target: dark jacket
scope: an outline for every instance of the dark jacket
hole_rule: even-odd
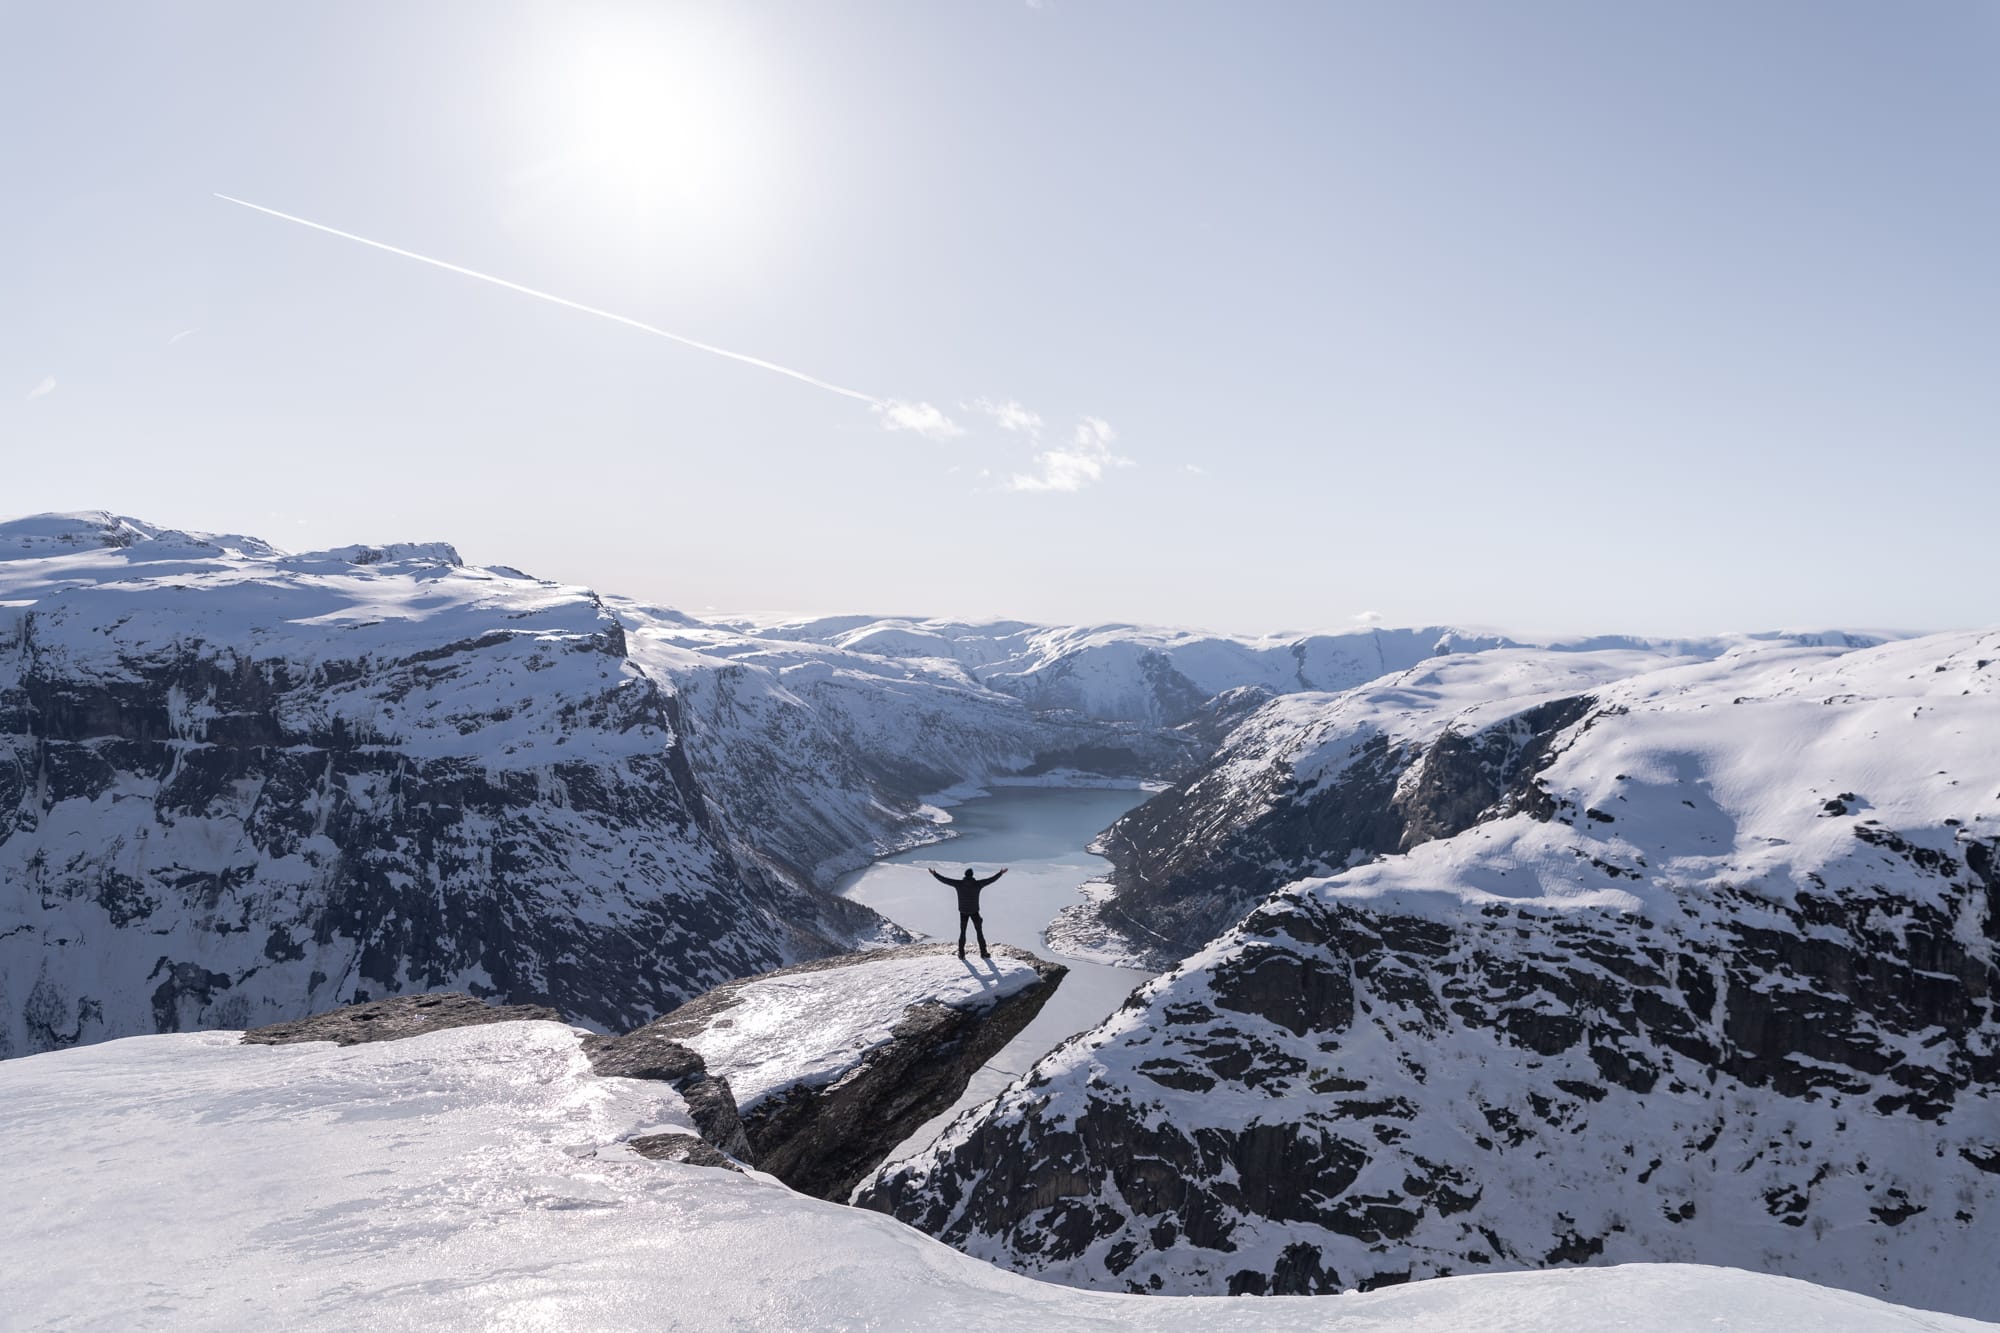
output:
[[[1004,869],[984,879],[974,878],[968,869],[963,878],[955,879],[945,876],[934,870],[929,871],[935,878],[957,890],[958,910],[962,915],[975,916],[980,915],[979,902],[980,891],[1006,873]]]

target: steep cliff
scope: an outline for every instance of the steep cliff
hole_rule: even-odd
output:
[[[929,944],[821,959],[723,985],[625,1037],[594,1039],[589,1048],[599,1073],[629,1073],[661,1047],[694,1053],[706,1073],[727,1083],[747,1139],[747,1160],[805,1193],[840,1201],[904,1139],[955,1101],[976,1071],[1034,1019],[1067,970],[1013,946],[997,945],[991,958],[956,959],[950,946]]]
[[[505,570],[468,567],[442,543],[287,555],[253,539],[183,533],[90,513],[0,523],[0,1056],[135,1033],[263,1024],[388,994],[448,989],[555,1008],[578,1022],[624,1031],[728,979],[898,936],[880,917],[823,891],[837,871],[935,828],[920,793],[1088,749],[1131,766],[1174,763],[1182,743],[1087,719],[1044,720],[957,672],[745,637]]]
[[[1454,704],[1452,726],[1356,735],[1350,698],[1316,720],[1338,799],[1313,820],[1246,821],[1212,835],[1210,862],[1287,869],[1287,856],[1359,863],[1287,886],[1105,1023],[1049,1056],[993,1104],[959,1119],[929,1151],[880,1173],[861,1198],[981,1256],[1066,1283],[1174,1293],[1323,1291],[1452,1273],[1643,1259],[1741,1264],[1981,1317],[2000,1316],[2000,1286],[1987,1259],[2000,1204],[2000,766],[2000,634],[1940,636],[1857,651],[1773,647],[1626,676],[1578,692],[1535,666],[1500,698]],[[1249,794],[1238,808],[1268,813],[1275,803]]]
[[[1123,817],[1104,837],[1101,850],[1116,863],[1110,889],[1071,911],[1051,936],[1077,952],[1164,969],[1226,929],[1273,889],[1296,877],[1328,874],[1444,836],[1518,805],[1554,734],[1576,721],[1603,686],[1677,665],[1744,660],[1775,650],[1810,650],[1827,657],[1880,641],[1836,632],[1672,641],[1587,638],[1532,649],[1509,644],[1476,652],[1448,652],[1338,692],[1304,691],[1261,702],[1249,691],[1220,696],[1208,706],[1219,719],[1235,719],[1210,757],[1174,786]]]

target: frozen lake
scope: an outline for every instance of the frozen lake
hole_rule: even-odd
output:
[[[1151,973],[1084,961],[1049,950],[1042,939],[1045,927],[1060,909],[1078,901],[1078,886],[1109,871],[1109,862],[1084,850],[1098,834],[1151,793],[1135,790],[1001,787],[950,809],[957,837],[887,857],[852,875],[839,890],[915,933],[955,941],[958,923],[954,891],[930,877],[930,869],[954,878],[970,865],[982,878],[1005,866],[1009,874],[983,891],[981,905],[988,941],[1022,947],[1064,963],[1071,970],[1036,1019],[972,1079],[954,1107],[918,1131],[892,1157],[925,1145],[950,1116],[990,1098],[1061,1041],[1102,1021]],[[968,953],[977,948],[968,932]]]

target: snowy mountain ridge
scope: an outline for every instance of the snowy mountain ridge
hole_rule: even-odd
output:
[[[469,567],[448,543],[411,543],[288,554],[255,537],[191,533],[102,512],[0,523],[0,876],[20,891],[0,903],[0,1055],[136,1032],[269,1022],[369,996],[443,987],[538,1004],[605,1027],[627,1027],[725,979],[848,948],[885,931],[879,920],[822,892],[836,876],[882,850],[938,836],[940,817],[921,796],[1002,776],[1072,770],[1151,778],[1185,770],[1265,690],[1375,673],[1386,653],[1418,658],[1461,643],[1449,632],[1384,631],[1277,646],[1164,631],[845,620],[747,631],[497,568]]]
[[[1121,885],[1101,906],[1146,919],[1248,915],[919,1154],[882,1171],[864,1199],[994,1262],[1069,1283],[1170,1293],[1319,1291],[1492,1269],[1638,1260],[1727,1261],[1988,1318],[2000,1313],[1987,1244],[2000,1194],[2000,757],[2000,632],[1942,634],[1855,650],[1766,644],[1650,668],[1623,653],[1498,652],[1437,660],[1345,693],[1276,699],[1243,723],[1203,771],[1122,820],[1109,840]]]
[[[1727,1261],[1990,1318],[2000,1307],[1981,1241],[1998,1202],[2000,775],[1992,758],[2000,635],[1742,634],[1703,640],[1574,639],[1540,645],[1440,629],[1250,641],[1166,630],[852,618],[756,627],[714,622],[464,561],[441,542],[287,554],[263,543],[84,513],[0,525],[0,1056],[138,1033],[271,1022],[378,994],[459,988],[624,1031],[726,981],[893,937],[881,919],[823,892],[840,869],[939,831],[925,792],[1065,769],[1182,779],[1111,832],[1118,882],[1065,926],[1117,949],[1143,931],[1173,970],[932,1145],[864,1186],[866,1201],[995,1263],[1107,1292],[1326,1294],[1438,1275],[1632,1260]],[[326,1212],[298,1244],[329,1261],[294,1283],[325,1311],[359,1290],[422,1325],[438,1310],[359,1279],[360,1252],[325,1248],[361,1212],[439,1243],[488,1314],[604,1276],[600,1255],[658,1256],[661,1210],[764,1247],[822,1224],[762,1182],[712,1172],[670,1198],[618,1156],[625,1138],[683,1134],[671,1097],[596,1123],[624,1095],[545,1032],[511,1056],[458,1036],[429,1057],[273,1058],[274,1085],[210,1064],[205,1038],[148,1039],[0,1064],[23,1141],[45,1143],[109,1096],[125,1129],[156,1115],[155,1149],[202,1160],[208,1124],[279,1126],[272,1096],[313,1122],[355,1123],[354,1151],[397,1154],[390,1181],[284,1175],[297,1144],[273,1126],[252,1173]],[[838,1223],[840,1263],[789,1268],[806,1319],[815,1288],[878,1310],[837,1278],[842,1264],[923,1263],[953,1275],[908,1307],[975,1323],[980,1300],[1106,1324],[1288,1319],[1284,1301],[1214,1306],[1022,1287],[866,1219]],[[1570,1319],[1670,1298],[1876,1326],[1955,1327],[1948,1319],[1698,1269],[1479,1280]],[[462,1108],[471,1142],[526,1144],[488,1179],[373,1135],[365,1107]],[[1471,1318],[1452,1281],[1301,1307],[1308,1319]],[[563,1254],[525,1284],[496,1270],[463,1229],[473,1217]],[[618,1289],[713,1312],[763,1309],[732,1275]],[[595,1126],[553,1167],[539,1117]],[[231,1294],[152,1278],[199,1318]],[[159,1097],[168,1063],[188,1095]],[[239,1196],[233,1217],[276,1226]]]
[[[1770,642],[1858,649],[1883,641],[1882,636],[1841,631],[1772,632],[1680,639],[1614,635],[1516,638],[1500,633],[1442,626],[1407,628],[1367,627],[1341,632],[1255,638],[1124,624],[1059,628],[1018,621],[972,622],[843,616],[742,626],[756,636],[815,643],[892,658],[957,662],[978,682],[1043,709],[1067,709],[1102,718],[1160,725],[1185,724],[1214,696],[1244,688],[1280,694],[1344,690],[1440,656],[1529,647],[1584,653],[1624,650],[1669,658],[1710,658],[1747,645]]]
[[[956,673],[759,640],[614,607],[591,591],[465,565],[447,544],[423,543],[289,555],[255,539],[191,534],[100,513],[0,523],[0,943],[0,1054],[18,1054],[128,1033],[274,1021],[374,995],[447,988],[541,1004],[607,1028],[628,1028],[722,981],[896,935],[878,917],[823,892],[832,875],[883,847],[935,834],[920,794],[1076,755],[1139,768],[1174,762],[1187,745],[1088,719],[1045,720]]]

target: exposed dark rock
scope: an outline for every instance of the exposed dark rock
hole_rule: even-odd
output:
[[[1931,706],[1878,707],[1865,731],[1823,709],[1850,698],[1775,674],[1815,767],[1794,789],[1756,790],[1754,813],[1715,794],[1738,726],[1668,687],[1654,711],[1686,710],[1664,722],[1578,694],[1477,729],[1412,743],[1308,721],[1295,700],[1256,714],[1212,768],[1127,817],[1111,840],[1130,871],[1121,900],[1185,925],[1261,891],[1279,890],[1060,1060],[1041,1065],[940,1143],[865,1182],[856,1200],[1028,1274],[1109,1290],[1260,1293],[1311,1288],[1304,1254],[1351,1286],[1492,1268],[1672,1259],[1759,1267],[1987,1318],[1999,1312],[1975,1254],[2000,1205],[1991,1102],[2000,1085],[2000,858],[1993,787],[1930,771],[1924,748],[1889,728]],[[1869,738],[1874,799],[1813,786],[1843,725]],[[1755,823],[1774,796],[1802,824],[1820,817],[1810,849],[1794,824]],[[1304,772],[1258,768],[1260,754],[1309,753]],[[1957,746],[1984,718],[1976,710],[1937,725]],[[1445,837],[1458,847],[1403,855]],[[1283,723],[1305,739],[1257,733]]]
[[[582,1044],[595,1072],[603,1076],[663,1080],[682,1094],[702,1139],[672,1133],[633,1139],[632,1147],[646,1156],[708,1166],[732,1166],[731,1158],[749,1161],[752,1154],[726,1083],[708,1074],[700,1055],[663,1038],[639,1032],[623,1039],[586,1034]],[[459,993],[438,993],[372,1001],[244,1032],[244,1044],[276,1045],[328,1040],[342,1046],[414,1037],[451,1028],[517,1021],[562,1021],[554,1011],[540,1006],[499,1006]]]
[[[553,1009],[533,1005],[496,1006],[461,993],[440,993],[396,997],[347,1006],[305,1018],[248,1030],[241,1036],[244,1044],[275,1045],[328,1040],[342,1046],[412,1037],[451,1028],[517,1021],[564,1021]]]
[[[739,1161],[753,1162],[755,1156],[727,1081],[710,1073],[700,1055],[649,1026],[621,1037],[593,1034],[583,1038],[583,1047],[594,1071],[601,1076],[665,1081],[683,1096],[694,1124],[709,1144]]]
[[[15,662],[0,661],[0,797],[0,851],[32,846],[52,813],[123,787],[126,813],[146,806],[145,857],[64,844],[28,856],[36,895],[57,920],[68,902],[93,903],[112,926],[95,947],[156,938],[150,1014],[114,1014],[104,1035],[223,1026],[384,994],[478,985],[505,1001],[546,1005],[612,1030],[634,1026],[717,982],[876,934],[882,922],[863,907],[818,892],[774,857],[751,854],[719,817],[688,757],[682,700],[655,680],[619,671],[609,614],[585,603],[564,613],[597,631],[538,639],[516,629],[348,661],[264,657],[195,638],[142,645],[107,674],[38,650],[32,612]],[[353,722],[340,703],[358,696],[379,710],[476,703],[451,731],[503,730],[531,703],[560,734],[543,766],[509,767],[485,755],[404,750],[395,733]],[[537,656],[575,658],[557,699],[480,697],[515,677],[534,681]],[[98,1001],[86,982],[60,982],[60,1004],[73,1012]],[[228,829],[222,860],[181,829]],[[105,955],[71,973],[83,978],[128,966]],[[114,866],[148,861],[154,867],[136,876]],[[62,1040],[62,1023],[28,1046]]]
[[[894,1024],[891,1040],[863,1054],[851,1069],[826,1086],[799,1085],[763,1098],[740,1112],[753,1163],[804,1192],[841,1200],[911,1132],[955,1102],[977,1070],[1033,1019],[1068,969],[1008,945],[994,945],[995,955],[1032,966],[1039,978],[1028,987],[982,1007],[926,1003],[912,1007]],[[764,980],[916,957],[947,957],[955,951],[948,945],[921,945],[825,958],[721,986],[625,1037],[597,1039],[590,1046],[594,1066],[603,1074],[668,1065],[676,1056],[656,1056],[726,1020],[742,987]]]
[[[1275,768],[1242,785],[1227,749],[1195,776],[1128,813],[1105,835],[1104,851],[1114,864],[1113,893],[1095,909],[1115,931],[1126,921],[1124,933],[1142,955],[1164,968],[1240,918],[1255,902],[1292,876],[1333,873],[1361,860],[1414,847],[1521,809],[1549,819],[1557,813],[1533,779],[1564,732],[1587,717],[1595,701],[1581,695],[1543,703],[1472,733],[1445,728],[1426,746],[1397,745],[1381,734],[1356,734],[1331,781]]]
[[[694,1136],[670,1133],[635,1137],[628,1141],[628,1146],[640,1155],[655,1160],[684,1163],[690,1165],[726,1169],[740,1172],[743,1168],[738,1163],[702,1139]]]

